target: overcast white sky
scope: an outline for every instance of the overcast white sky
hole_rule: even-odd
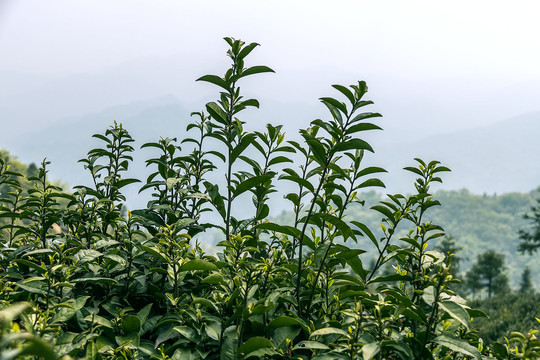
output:
[[[231,35],[264,44],[259,56],[274,64],[293,68],[308,65],[331,65],[347,69],[367,66],[408,78],[449,77],[457,76],[496,77],[502,80],[526,80],[540,77],[539,21],[540,5],[537,1],[339,1],[175,1],[97,0],[87,1],[57,0],[40,1],[24,0],[2,0],[0,10],[0,69],[44,73],[75,72],[92,72],[136,57],[164,56],[182,52],[197,52],[215,55],[223,36]]]

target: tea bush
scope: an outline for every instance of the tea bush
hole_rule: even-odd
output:
[[[133,140],[122,124],[115,124],[104,133],[94,135],[104,146],[89,151],[82,163],[91,175],[92,186],[76,186],[70,195],[47,181],[47,161],[43,161],[37,175],[28,179],[33,185],[27,196],[21,196],[21,174],[10,170],[8,162],[0,159],[0,184],[12,189],[0,197],[1,267],[0,358],[175,359],[480,359],[492,356],[498,359],[537,358],[538,342],[533,334],[513,334],[506,344],[485,345],[473,326],[473,318],[485,316],[452,291],[451,264],[443,254],[430,248],[430,241],[445,234],[441,227],[428,221],[429,209],[440,204],[430,195],[430,187],[447,168],[434,161],[415,160],[417,165],[404,168],[417,176],[412,195],[393,194],[371,209],[381,215],[382,238],[377,238],[361,220],[346,216],[350,203],[362,203],[362,190],[385,185],[376,176],[386,170],[363,164],[363,157],[374,150],[360,135],[380,128],[374,121],[382,115],[365,110],[373,104],[365,98],[367,87],[364,81],[351,86],[333,85],[340,98],[326,97],[319,99],[329,110],[328,120],[314,119],[309,128],[301,130],[302,142],[286,141],[281,126],[268,124],[265,132],[247,132],[240,117],[244,108],[260,106],[256,99],[244,99],[238,85],[245,77],[273,71],[265,66],[246,67],[245,58],[258,46],[226,37],[232,64],[223,76],[209,75],[199,78],[220,88],[217,100],[206,105],[206,111],[191,114],[197,119],[187,127],[189,136],[179,142],[176,138],[163,138],[143,145],[159,154],[145,162],[153,171],[145,181],[123,177],[132,161]],[[295,214],[293,226],[270,221],[269,197],[285,182],[295,184],[296,190],[284,195]],[[152,192],[147,208],[125,212],[123,189],[141,182],[140,190]],[[364,266],[361,256],[364,250],[347,245],[363,237],[369,239],[379,255],[372,267]],[[205,254],[200,245],[211,228],[222,232],[218,255]],[[395,238],[397,228],[410,228],[405,237]],[[221,181],[210,181],[209,173],[224,174]],[[389,274],[380,269],[391,264],[394,270]],[[241,199],[251,197],[251,208]]]

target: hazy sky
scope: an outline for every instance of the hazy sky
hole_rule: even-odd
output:
[[[203,110],[205,100],[216,98],[216,88],[193,80],[206,73],[221,73],[228,65],[224,35],[263,45],[250,55],[248,64],[265,64],[276,70],[276,75],[263,74],[241,86],[243,91],[251,91],[261,102],[266,121],[285,124],[288,134],[295,133],[324,111],[316,98],[333,94],[331,83],[349,84],[366,79],[370,89],[368,96],[376,103],[370,110],[383,113],[381,124],[385,131],[378,148],[387,149],[405,139],[411,144],[422,143],[423,138],[491,124],[523,114],[539,112],[530,118],[540,120],[540,1],[434,1],[373,0],[295,1],[218,0],[212,1],[146,0],[0,0],[0,148],[7,147],[25,161],[38,161],[41,155],[61,151],[60,140],[72,137],[61,132],[66,121],[82,121],[91,125],[104,110],[164,98],[180,99],[185,113],[177,118],[189,119],[189,112]],[[446,161],[438,152],[455,153],[464,143],[480,154],[495,143],[506,144],[512,139],[497,139],[486,136],[481,144],[458,137],[443,150],[438,142],[429,156]],[[469,165],[469,152],[452,160],[457,180],[469,171],[458,166]],[[490,151],[480,162],[499,161],[498,151]],[[41,134],[54,125],[59,129],[46,139]],[[501,175],[497,173],[479,180],[486,183]],[[38,141],[24,142],[30,138],[50,141],[48,145]],[[29,129],[35,131],[32,138],[23,133]],[[456,186],[470,187],[471,183],[460,183]],[[58,178],[68,179],[62,172]],[[532,186],[518,188],[525,191]]]
[[[220,38],[229,35],[264,44],[258,56],[273,64],[291,68],[314,65],[330,65],[346,69],[353,69],[364,66],[412,79],[438,77],[472,76],[510,80],[540,79],[539,13],[540,5],[537,1],[345,1],[179,1],[93,0],[89,1],[55,0],[42,1],[22,0],[1,0],[0,5],[0,69],[44,73],[77,72],[92,72],[136,57],[161,56],[184,52],[197,52],[216,55],[216,46],[224,47]]]
[[[404,113],[425,106],[435,112],[416,124],[410,119],[411,126],[440,128],[442,132],[452,130],[447,117],[456,117],[456,129],[483,125],[525,112],[540,110],[535,92],[540,89],[540,3],[536,1],[355,1],[279,1],[81,0],[0,0],[0,71],[61,76],[78,73],[94,74],[106,68],[113,68],[133,59],[154,59],[195,53],[212,61],[222,58],[227,45],[221,40],[225,35],[261,43],[262,47],[251,55],[250,62],[268,64],[284,77],[266,86],[286,98],[304,101],[303,93],[311,98],[322,96],[332,81],[340,82],[367,79],[376,100],[381,93],[381,111],[389,116],[389,123],[399,124],[392,111]],[[198,70],[184,69],[193,72],[192,78],[202,75]],[[305,81],[303,88],[293,84]],[[409,104],[407,108],[401,108],[400,102]]]

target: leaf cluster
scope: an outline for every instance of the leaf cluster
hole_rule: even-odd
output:
[[[93,186],[78,186],[72,195],[46,181],[48,161],[43,162],[37,176],[29,178],[35,188],[20,200],[12,191],[9,205],[22,202],[17,211],[10,205],[0,208],[0,215],[14,221],[10,228],[17,230],[3,237],[0,263],[2,314],[0,358],[40,355],[46,358],[66,357],[96,359],[414,359],[479,359],[493,351],[484,345],[472,325],[472,318],[484,316],[451,289],[454,280],[444,254],[430,248],[431,241],[444,235],[443,229],[428,219],[429,210],[440,203],[431,195],[431,186],[447,168],[436,161],[415,160],[416,165],[404,169],[416,175],[413,195],[392,194],[371,209],[381,217],[382,236],[378,236],[358,218],[349,218],[349,205],[362,202],[361,190],[385,186],[377,176],[384,168],[363,165],[363,157],[374,150],[361,136],[380,127],[372,122],[382,115],[365,110],[373,103],[366,99],[367,87],[365,81],[349,86],[334,85],[339,98],[324,97],[319,100],[328,108],[328,120],[317,119],[301,132],[303,142],[286,141],[281,126],[267,125],[265,132],[247,132],[240,117],[244,108],[260,106],[256,99],[244,99],[238,85],[246,76],[273,71],[266,66],[246,66],[246,58],[258,45],[226,37],[231,65],[222,76],[207,75],[198,79],[219,87],[218,100],[207,103],[205,111],[192,114],[197,120],[187,128],[188,136],[181,142],[168,137],[142,146],[158,153],[145,162],[153,171],[139,189],[152,192],[152,199],[144,209],[125,211],[123,189],[142,181],[124,177],[132,160],[134,140],[123,126],[116,123],[103,133],[94,135],[104,146],[89,151],[82,163],[89,172]],[[269,221],[269,196],[277,191],[277,181],[293,183],[295,190],[284,195],[294,211],[295,221],[291,226]],[[348,245],[366,237],[378,253],[373,266],[364,266],[361,255],[365,251]],[[205,253],[201,247],[208,229],[221,231],[220,251],[215,255]],[[533,354],[536,350],[535,338],[515,334],[523,350],[507,349],[507,354]],[[17,190],[18,184],[2,159],[0,166],[0,181]],[[240,197],[250,196],[253,206],[238,207]],[[211,173],[223,175],[221,182],[211,181]],[[397,228],[408,228],[404,236],[398,235]],[[391,273],[382,273],[383,266],[392,267]],[[70,200],[64,206],[58,198]]]

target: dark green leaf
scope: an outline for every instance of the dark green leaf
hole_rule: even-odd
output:
[[[238,352],[243,355],[247,355],[253,352],[262,348],[272,348],[273,346],[272,342],[264,337],[256,336],[248,339],[243,345],[239,347]]]
[[[211,83],[216,85],[228,91],[230,90],[230,86],[229,85],[225,80],[218,76],[214,75],[205,75],[195,80],[198,81],[203,81]]]
[[[273,73],[275,71],[270,68],[266,66],[253,66],[242,71],[238,78],[240,78],[251,75],[261,73],[271,72]]]
[[[196,271],[217,270],[217,269],[216,265],[212,263],[202,259],[195,259],[187,262],[182,265],[179,269],[180,272],[187,271]]]
[[[441,335],[432,340],[436,343],[446,347],[451,350],[468,356],[471,356],[478,360],[482,359],[481,355],[477,348],[476,348],[465,341],[458,338],[455,338],[444,335]]]

